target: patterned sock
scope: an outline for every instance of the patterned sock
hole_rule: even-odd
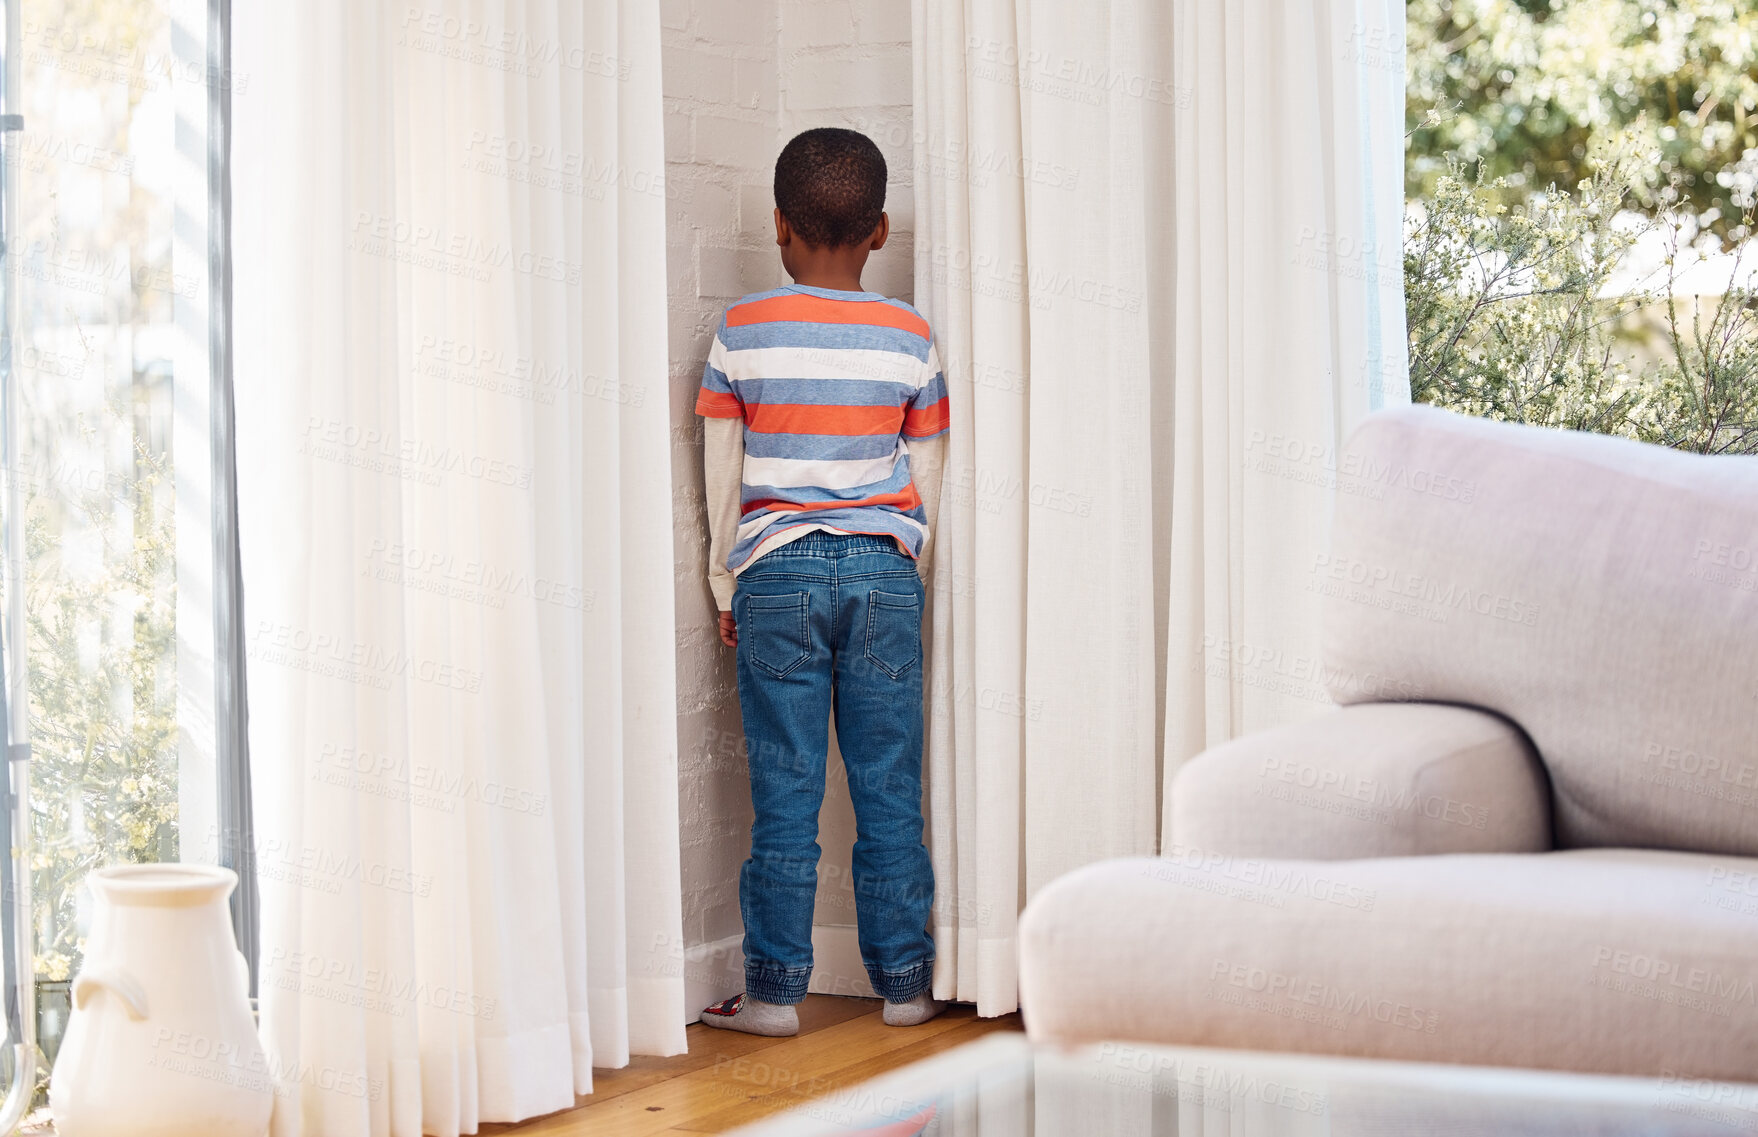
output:
[[[923,991],[908,1001],[902,1002],[886,1002],[882,1013],[883,1021],[890,1026],[914,1026],[932,1019],[945,1009],[945,1003],[932,997],[928,991]]]
[[[799,1028],[798,1018],[795,1006],[767,1003],[741,993],[704,1009],[699,1020],[707,1026],[759,1035],[777,1037],[797,1035]]]

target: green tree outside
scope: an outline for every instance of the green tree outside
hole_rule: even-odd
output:
[[[1725,0],[1410,0],[1407,9],[1407,208],[1404,264],[1413,398],[1465,413],[1544,426],[1611,433],[1704,454],[1758,454],[1758,301],[1748,284],[1758,139],[1758,8]],[[1702,265],[1718,264],[1725,279],[1705,283]],[[1662,254],[1648,265],[1637,254],[1658,248]]]

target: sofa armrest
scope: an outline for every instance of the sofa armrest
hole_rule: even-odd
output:
[[[1513,853],[1549,851],[1552,847],[1548,778],[1525,736],[1505,720],[1483,711],[1452,705],[1412,703],[1366,703],[1343,707],[1315,718],[1240,738],[1203,752],[1177,773],[1171,789],[1171,833],[1165,855],[1201,853],[1239,857],[1332,860],[1452,853]]]

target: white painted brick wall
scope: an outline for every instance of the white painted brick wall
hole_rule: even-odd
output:
[[[742,190],[773,157],[778,131],[777,10],[775,0],[662,0],[662,50],[668,196],[667,257],[672,404],[678,683],[679,695],[680,821],[685,943],[694,946],[735,934],[740,930],[737,870],[748,849],[750,810],[740,750],[740,723],[731,653],[718,640],[713,603],[706,586],[707,536],[703,492],[701,426],[692,405],[713,328],[726,301],[745,292],[738,259]]]
[[[785,137],[815,126],[841,126],[862,131],[874,139],[886,157],[889,173],[887,208],[893,231],[886,248],[872,256],[862,279],[865,288],[909,300],[913,299],[913,192],[911,184],[911,72],[909,0],[779,0],[781,16],[779,46],[782,63],[781,126]]]
[[[782,0],[781,15],[784,38],[791,47],[820,47],[839,48],[855,42],[855,22],[853,8],[849,0]]]
[[[713,328],[727,302],[786,282],[773,241],[771,185],[775,155],[792,134],[819,125],[849,126],[876,137],[891,169],[887,204],[894,236],[869,262],[862,282],[869,289],[911,299],[910,0],[661,0],[668,200],[667,248],[675,499],[682,861],[686,945],[708,943],[739,932],[737,871],[748,850],[750,815],[732,652],[718,642],[715,609],[705,581],[708,543],[703,507],[701,429],[692,407]],[[831,923],[853,923],[846,849],[852,841],[852,818],[841,786],[832,790],[823,819],[826,869],[820,909]]]
[[[893,44],[908,48],[911,42],[911,3],[907,0],[873,0],[861,4],[858,20],[858,42],[870,44]],[[903,74],[908,82],[909,70],[906,58]]]

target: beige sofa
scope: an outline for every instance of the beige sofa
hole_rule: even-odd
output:
[[[1021,923],[1021,1000],[1027,1031],[1040,1040],[1124,1039],[1660,1076],[1758,1082],[1758,458],[1704,458],[1617,439],[1499,424],[1417,407],[1380,413],[1361,426],[1338,461],[1334,546],[1311,567],[1326,607],[1322,654],[1327,689],[1338,704],[1305,721],[1215,747],[1185,765],[1171,787],[1171,839],[1162,856],[1097,863],[1054,881],[1030,902]]]

